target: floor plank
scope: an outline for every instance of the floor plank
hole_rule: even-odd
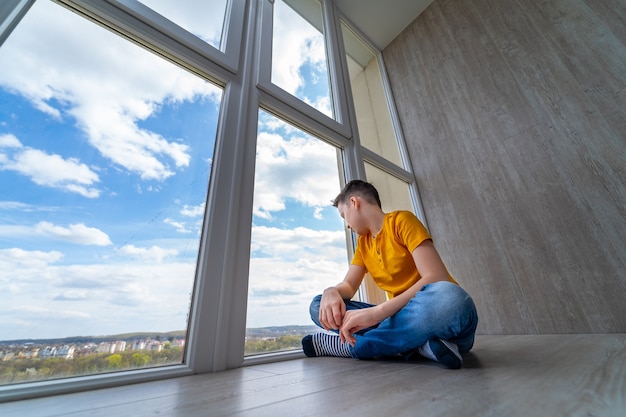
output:
[[[626,334],[606,334],[602,335],[557,335],[479,336],[473,351],[465,357],[464,367],[457,371],[444,369],[431,361],[361,361],[333,358],[305,358],[270,364],[257,365],[218,373],[199,375],[121,387],[0,404],[0,415],[7,417],[109,416],[114,415],[153,416],[279,416],[285,414],[303,416],[333,415],[352,416],[411,416],[415,415],[500,416],[548,415],[553,416],[621,416],[626,407]]]

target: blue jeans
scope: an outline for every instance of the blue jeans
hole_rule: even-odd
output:
[[[402,355],[407,359],[429,340],[438,338],[451,341],[457,345],[461,354],[467,353],[473,346],[478,319],[474,303],[468,293],[459,286],[450,282],[442,281],[426,285],[410,300],[408,304],[392,316],[384,320],[377,325],[357,332],[355,345],[350,347],[352,357],[358,359],[370,359]],[[319,314],[321,295],[317,295],[313,300],[310,307],[311,318],[320,328]],[[344,300],[347,310],[370,308],[372,304],[348,300]]]

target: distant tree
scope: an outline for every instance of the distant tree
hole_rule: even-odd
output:
[[[304,335],[298,334],[289,335],[272,338],[250,338],[246,341],[245,348],[245,354],[263,353],[297,349],[301,347],[301,339]]]
[[[13,382],[17,374],[17,370],[12,366],[8,365],[7,367],[3,366],[1,370],[0,371],[0,384],[2,385],[9,384]]]
[[[132,354],[132,365],[139,368],[141,367],[145,367],[151,359],[149,355],[144,354],[136,352]]]
[[[109,369],[120,369],[122,366],[122,356],[119,354],[114,354],[107,357],[106,360]]]

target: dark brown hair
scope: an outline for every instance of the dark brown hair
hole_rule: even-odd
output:
[[[377,190],[372,184],[361,180],[352,180],[346,184],[341,192],[333,201],[333,206],[336,207],[340,204],[346,204],[352,196],[358,196],[370,204],[376,204],[380,208],[382,208],[380,198]]]

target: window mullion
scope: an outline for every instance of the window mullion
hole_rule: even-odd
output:
[[[6,40],[12,31],[17,25],[21,19],[36,0],[3,0],[0,6],[0,46]]]
[[[341,123],[347,126],[348,133],[351,127],[347,102],[349,101],[346,95],[341,92],[346,91],[342,68],[345,57],[343,43],[341,40],[341,32],[339,29],[339,21],[336,16],[332,1],[330,0],[321,0],[323,16],[328,65],[330,73],[331,91],[332,99],[336,115],[336,119]]]
[[[336,91],[341,97],[342,121],[349,128],[350,140],[349,144],[344,150],[343,157],[345,180],[360,178],[365,178],[365,171],[356,118],[356,113],[352,99],[352,92],[350,83],[345,51],[342,35],[340,29],[340,21],[332,0],[324,0],[324,16],[327,26],[332,27],[331,36],[332,65],[330,67],[334,70],[334,75],[333,79],[337,80]]]
[[[243,360],[245,336],[248,278],[249,264],[241,261],[249,257],[256,149],[258,93],[255,87],[256,53],[259,48],[257,34],[257,8],[255,2],[250,2],[242,47],[240,73],[226,87],[222,112],[219,123],[216,154],[211,180],[199,260],[197,285],[194,295],[190,326],[190,341],[188,362],[191,368],[198,373],[218,371],[240,366]]]

